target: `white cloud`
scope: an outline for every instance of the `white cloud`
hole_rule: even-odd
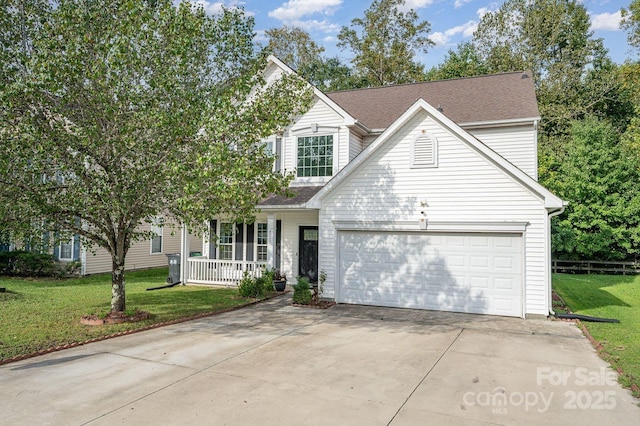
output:
[[[268,42],[269,39],[266,34],[265,30],[256,30],[254,40],[257,42],[264,43]]]
[[[455,0],[454,4],[454,8],[458,9],[459,8],[466,4],[474,0]]]
[[[488,13],[494,12],[498,10],[499,6],[495,3],[491,3],[486,7],[479,8],[476,12],[477,16],[481,19],[482,17]]]
[[[449,44],[451,38],[456,35],[461,34],[466,38],[471,37],[477,28],[478,24],[476,21],[471,20],[461,25],[456,26],[447,30],[443,32],[436,32],[431,35],[430,38],[437,46],[443,46]]]
[[[316,14],[332,15],[338,7],[342,4],[343,0],[289,0],[288,2],[284,3],[279,7],[271,11],[269,11],[268,16],[282,21],[294,21],[306,16]]]
[[[231,0],[227,2],[219,1],[195,0],[188,0],[193,4],[197,6],[202,6],[206,14],[213,15],[221,13],[223,5],[229,9],[236,9],[245,4],[244,1],[235,0]],[[252,17],[255,13],[245,10],[245,14]],[[177,5],[180,1],[174,1]]]
[[[619,31],[620,29],[621,11],[616,11],[618,12],[610,13],[592,14],[590,17],[591,21],[591,25],[590,29],[594,31],[600,30],[609,31]]]
[[[288,21],[288,24],[305,29],[308,32],[315,31],[327,33],[336,33],[340,30],[341,26],[338,24],[330,22],[326,20],[321,21],[313,19],[314,20],[296,20]]]
[[[323,42],[328,43],[332,43],[337,41],[338,39],[334,36],[327,36],[323,38]]]
[[[432,4],[434,0],[406,0],[404,6],[401,6],[400,10],[405,11],[407,11],[411,9],[418,10],[416,9],[424,8]]]

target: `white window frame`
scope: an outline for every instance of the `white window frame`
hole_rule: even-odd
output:
[[[336,157],[337,153],[336,148],[336,143],[338,140],[338,135],[331,133],[319,133],[317,134],[300,134],[295,136],[295,150],[296,156],[295,160],[296,168],[296,178],[302,180],[323,180],[330,179],[336,172]],[[315,176],[303,176],[299,174],[300,170],[298,164],[300,160],[299,147],[300,139],[307,138],[320,138],[323,137],[331,137],[331,149],[332,151],[331,156],[324,155],[324,158],[331,158],[331,170],[330,174],[319,175]],[[323,167],[327,168],[326,163]]]
[[[218,260],[231,261],[235,261],[235,237],[236,233],[235,228],[236,228],[236,224],[232,222],[224,222],[220,221],[218,225],[218,240],[216,245],[216,249],[218,252],[216,257]],[[231,229],[230,242],[222,242],[223,235],[222,234],[223,225],[230,225]],[[230,246],[230,259],[222,259],[223,246],[226,247]]]
[[[411,168],[438,168],[438,142],[435,136],[423,130],[413,138],[411,142],[411,153],[410,160]],[[428,162],[423,162],[416,158],[416,147],[418,143],[420,143],[421,139],[425,139],[426,138],[431,141],[432,147],[432,161]]]
[[[152,237],[150,241],[150,254],[154,255],[157,254],[162,254],[164,249],[164,245],[163,230],[162,222],[160,218],[154,218],[151,224],[151,231],[154,235]],[[158,237],[160,240],[160,251],[154,251],[154,242]]]
[[[69,240],[64,241],[60,241],[59,246],[59,251],[58,260],[65,261],[71,261],[73,260],[74,238],[73,236],[68,239]],[[69,257],[63,257],[63,246],[68,246],[69,248]]]
[[[255,240],[255,244],[256,250],[254,258],[256,262],[260,262],[265,263],[267,262],[267,257],[268,237],[267,222],[256,222]],[[264,259],[260,259],[260,250],[262,247],[264,250]],[[261,229],[259,228],[263,228],[262,232],[264,233],[263,237],[264,239],[264,243],[260,243],[261,239]]]

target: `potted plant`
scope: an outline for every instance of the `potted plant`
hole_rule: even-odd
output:
[[[276,291],[281,292],[285,290],[287,281],[286,279],[286,275],[277,270],[274,271],[273,279],[273,283]]]

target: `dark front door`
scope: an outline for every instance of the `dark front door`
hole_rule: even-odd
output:
[[[306,226],[304,227],[300,227],[299,246],[299,275],[308,277],[311,283],[317,282],[318,278],[318,226]]]

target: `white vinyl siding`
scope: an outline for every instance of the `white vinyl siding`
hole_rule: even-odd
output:
[[[363,138],[357,135],[352,132],[349,132],[349,161],[352,161],[363,149]]]
[[[547,216],[542,200],[477,152],[424,112],[419,112],[353,173],[323,199],[319,220],[320,226],[319,266],[327,271],[325,291],[327,297],[334,296],[337,258],[337,233],[334,221],[381,222],[412,222],[418,231],[418,222],[423,210],[428,222],[517,222],[528,223],[523,239],[526,313],[548,315],[548,297],[546,283],[546,258],[545,227]],[[423,130],[438,139],[438,168],[410,168],[410,141]]]
[[[349,140],[349,131],[347,127],[340,124],[345,120],[337,112],[322,101],[316,98],[311,108],[301,117],[294,124],[284,135],[282,139],[282,168],[286,170],[295,170],[298,165],[298,138],[308,136],[333,135],[333,151],[332,172],[333,176],[350,161]],[[297,177],[292,184],[314,184],[323,183],[329,180],[331,176],[325,177]]]
[[[519,168],[533,178],[537,180],[537,133],[533,124],[526,125],[476,129],[472,129],[467,131],[488,146],[497,153]]]

